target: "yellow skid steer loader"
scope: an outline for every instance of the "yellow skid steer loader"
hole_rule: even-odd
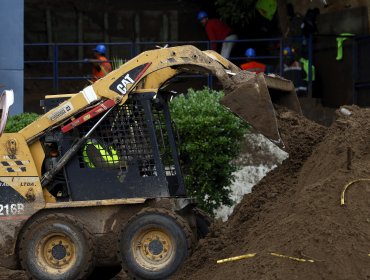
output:
[[[225,91],[223,104],[273,141],[279,143],[280,139],[272,102],[280,104],[299,112],[300,108],[292,83],[281,78],[255,74],[243,71],[213,51],[201,51],[191,45],[147,51],[130,60],[116,70],[77,93],[68,95],[48,96],[44,101],[45,114],[17,133],[3,133],[9,106],[13,103],[12,91],[4,91],[0,99],[2,113],[0,125],[0,265],[12,269],[23,268],[32,279],[85,279],[109,267],[99,279],[107,279],[118,271],[111,268],[122,266],[134,279],[166,279],[178,269],[190,252],[197,239],[197,228],[204,215],[195,208],[196,202],[187,196],[180,165],[168,105],[172,93],[163,90],[174,76],[184,73],[210,73],[219,79]]]

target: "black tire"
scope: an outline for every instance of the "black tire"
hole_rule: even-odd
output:
[[[212,222],[212,218],[204,211],[200,209],[196,208],[193,210],[195,215],[196,220],[197,234],[197,240],[201,239],[206,237],[206,236],[209,232],[209,227],[211,226]]]
[[[119,237],[119,252],[122,262],[122,266],[128,275],[136,279],[166,279],[174,273],[182,264],[190,252],[192,242],[191,235],[191,230],[185,220],[173,212],[163,209],[157,209],[145,208],[136,215],[126,224]]]
[[[111,279],[121,272],[122,268],[120,265],[115,265],[117,266],[109,266],[99,267],[95,267],[88,279],[91,280],[109,280]]]
[[[94,266],[93,240],[92,236],[85,226],[73,216],[60,214],[49,214],[35,220],[25,226],[25,230],[21,234],[19,242],[19,259],[22,267],[32,279],[44,280],[62,280],[86,279],[91,272]]]

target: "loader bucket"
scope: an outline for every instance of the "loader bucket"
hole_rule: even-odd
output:
[[[283,144],[279,133],[278,126],[273,103],[279,105],[283,106],[302,114],[300,105],[292,82],[277,76],[273,77],[267,76],[263,74],[253,74],[242,71],[236,74],[233,78],[235,83],[235,87],[225,91],[225,95],[221,101],[221,104],[228,108],[234,113],[252,126],[256,130],[278,145],[282,146]]]

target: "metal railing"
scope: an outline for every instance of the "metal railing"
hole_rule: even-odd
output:
[[[33,43],[31,44],[25,44],[25,80],[45,80],[52,81],[52,85],[54,93],[58,93],[60,88],[60,82],[70,80],[87,80],[92,77],[86,75],[80,75],[81,72],[87,73],[86,69],[82,69],[83,65],[88,65],[84,58],[84,53],[91,52],[92,48],[99,43]],[[120,59],[127,60],[132,58],[143,51],[159,47],[185,45],[193,45],[202,50],[211,49],[211,43],[235,42],[234,48],[241,46],[263,46],[257,50],[270,48],[274,52],[257,52],[260,54],[254,58],[259,61],[276,62],[271,65],[278,66],[274,68],[280,69],[278,74],[282,75],[283,63],[283,52],[284,40],[281,38],[263,38],[261,39],[251,39],[227,41],[179,41],[157,42],[126,42],[104,43],[108,50],[107,55],[112,61],[115,57]],[[31,72],[33,66],[44,66],[43,69],[48,69],[50,70],[40,71],[41,75],[27,75],[29,67]],[[246,59],[246,56],[229,57],[229,60],[238,65]],[[71,69],[76,73],[69,75],[63,74],[60,68],[68,64]],[[308,48],[309,62],[312,66],[312,40],[308,40]],[[309,80],[308,84],[309,96],[311,96],[312,90],[312,78],[311,67],[309,67]],[[213,79],[212,75],[207,75],[207,84],[211,89],[213,85]],[[277,73],[273,69],[269,69],[269,72]],[[301,38],[294,38],[291,40],[301,40]],[[32,49],[38,47],[39,52]],[[200,75],[196,77],[205,77]]]

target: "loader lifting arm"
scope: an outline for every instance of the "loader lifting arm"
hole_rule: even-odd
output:
[[[268,86],[274,91],[273,99],[300,113],[300,106],[294,91],[294,87],[292,83],[279,77],[271,78],[261,74],[257,75],[241,70],[232,63],[215,52],[211,51],[201,51],[195,47],[190,45],[152,50],[144,52],[127,62],[118,69],[113,71],[103,78],[95,82],[45,114],[28,126],[20,131],[28,143],[32,143],[50,129],[65,123],[78,113],[83,112],[87,107],[97,105],[108,99],[113,100],[120,105],[124,104],[130,93],[156,92],[172,78],[181,73],[210,73],[218,78],[224,89],[225,96],[221,103],[250,124],[260,132],[275,142],[281,142],[278,130],[273,106],[269,93]]]

